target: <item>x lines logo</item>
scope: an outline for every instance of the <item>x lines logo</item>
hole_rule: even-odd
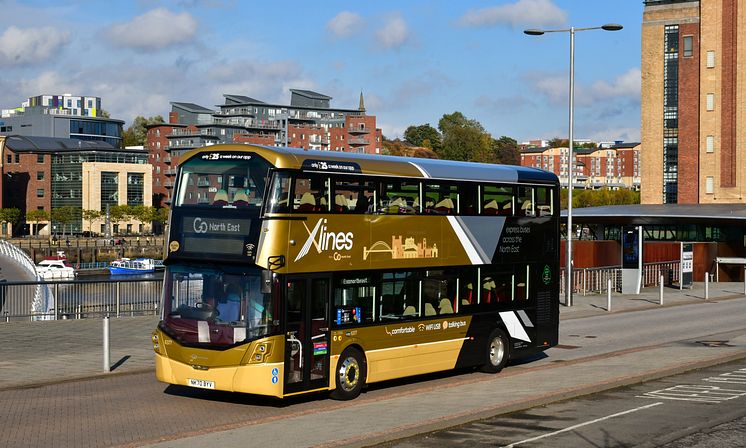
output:
[[[301,248],[299,253],[295,259],[296,262],[308,254],[312,245],[320,255],[324,251],[332,250],[336,251],[343,250],[351,250],[353,246],[353,238],[354,236],[352,232],[330,232],[327,228],[327,219],[323,218],[318,220],[312,231],[306,226],[305,221],[303,224],[309,236]]]

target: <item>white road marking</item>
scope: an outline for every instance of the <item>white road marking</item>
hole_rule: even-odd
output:
[[[549,437],[585,426],[589,425],[620,416],[643,410],[664,404],[663,402],[658,402],[652,404],[632,409],[582,423],[560,430],[535,437],[527,439],[504,446],[503,448],[511,448],[515,446]]]
[[[731,389],[724,389],[716,386],[679,385],[650,392],[636,396],[639,398],[646,398],[696,402],[717,403],[738,398],[746,395],[746,391]]]

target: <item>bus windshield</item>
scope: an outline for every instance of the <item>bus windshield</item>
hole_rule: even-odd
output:
[[[261,292],[261,272],[258,268],[240,272],[226,269],[193,266],[168,266],[164,278],[164,327],[180,343],[192,345],[219,346],[228,346],[265,336],[271,333],[279,321],[273,320],[273,310],[272,295]]]
[[[230,208],[245,207],[260,207],[270,164],[260,157],[250,154],[216,154],[212,157],[195,157],[184,162],[180,169],[180,177],[178,181],[178,190],[174,207],[195,206],[222,207]]]

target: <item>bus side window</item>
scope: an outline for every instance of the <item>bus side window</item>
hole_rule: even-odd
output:
[[[535,205],[534,193],[534,189],[531,187],[518,187],[518,196],[516,204],[516,215],[521,216],[535,216],[534,203]]]
[[[535,189],[536,199],[536,208],[537,216],[545,216],[553,214],[553,190],[547,187],[539,187]]]
[[[491,215],[512,216],[514,213],[514,199],[512,187],[506,187],[491,185],[485,185],[482,189],[482,215]]]
[[[479,293],[476,286],[477,284],[477,270],[474,268],[463,268],[458,275],[458,285],[457,312],[461,313],[474,311],[475,307],[478,303],[478,299]]]

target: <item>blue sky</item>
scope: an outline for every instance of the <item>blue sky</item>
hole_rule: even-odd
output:
[[[290,87],[310,89],[332,96],[333,107],[356,108],[362,90],[368,112],[375,115],[387,138],[399,137],[407,126],[429,123],[435,126],[442,115],[457,110],[479,121],[495,137],[506,135],[521,140],[567,136],[568,111],[569,33],[556,33],[535,37],[523,35],[523,28],[593,27],[607,23],[621,23],[625,29],[616,32],[588,31],[576,34],[576,96],[575,137],[603,140],[639,141],[640,113],[640,40],[643,0],[511,0],[477,1],[429,0],[321,1],[155,0],[121,1],[28,1],[0,0],[0,108],[13,108],[32,95],[69,93],[102,97],[102,107],[129,124],[135,116],[168,115],[170,101],[192,102],[210,107],[223,102],[223,93],[246,95],[269,102],[288,104]]]

